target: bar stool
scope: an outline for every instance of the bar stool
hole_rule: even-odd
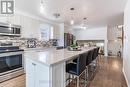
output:
[[[89,74],[89,66],[91,65],[93,56],[94,50],[93,48],[92,50],[91,50],[85,53],[87,54],[86,57],[86,70],[87,80],[89,80],[89,75],[90,77],[90,79],[93,75],[93,73],[92,75],[93,71],[90,76]],[[77,63],[77,59],[74,59],[73,62],[76,63]]]
[[[87,81],[89,81],[93,75],[92,72],[90,76],[89,73],[89,69],[90,71],[89,67],[92,62],[93,50],[91,50],[87,52],[88,54],[86,57],[86,69]],[[89,80],[89,78],[90,78],[90,79]]]
[[[79,78],[83,73],[84,71],[85,73],[85,77],[86,77],[86,58],[87,54],[85,53],[82,54],[81,53],[77,59],[77,63],[68,63],[66,66],[66,72],[69,73],[69,74],[77,77],[77,87],[79,87],[79,82],[80,84],[79,79]],[[86,87],[86,82],[85,85]],[[84,81],[85,81],[85,80],[84,79]],[[86,79],[86,78],[85,78],[85,79]]]
[[[91,64],[90,64],[93,75],[91,76],[93,77],[95,73],[98,68],[98,54],[99,48],[94,48],[96,49],[93,49],[92,62]]]
[[[97,62],[96,60],[97,56],[97,48],[94,48],[93,51],[92,59],[91,68],[94,75],[95,70],[96,72]]]
[[[97,56],[98,58],[99,47],[94,49],[93,57],[93,61],[96,61],[96,65],[97,63],[97,59],[98,61]]]
[[[98,55],[99,57],[99,51],[100,47],[98,47],[97,50],[96,55],[97,59],[97,63],[100,68],[99,64],[100,62]]]
[[[93,52],[92,61],[94,61],[96,59],[97,55],[97,48],[95,48]]]

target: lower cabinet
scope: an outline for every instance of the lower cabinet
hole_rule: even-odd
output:
[[[36,61],[34,61],[30,59],[27,59],[26,57],[26,87],[66,87],[65,85],[66,81],[65,78],[66,80],[65,75],[66,75],[65,70],[65,63],[56,64],[51,66],[48,66],[44,64],[40,63]]]
[[[29,60],[27,58],[26,63],[26,81],[27,79],[26,83],[26,87],[50,87],[49,84],[50,86],[49,81],[50,83],[49,79],[50,81],[49,76],[49,67],[44,66],[41,64],[31,60]]]

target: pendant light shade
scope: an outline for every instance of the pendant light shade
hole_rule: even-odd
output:
[[[74,24],[74,20],[71,20],[70,23],[72,26]]]

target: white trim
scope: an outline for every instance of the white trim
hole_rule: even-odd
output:
[[[124,70],[124,69],[123,67],[122,71],[126,81],[127,85],[127,87],[130,87],[130,85],[127,78],[126,74]]]

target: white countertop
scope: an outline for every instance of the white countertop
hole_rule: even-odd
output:
[[[65,61],[69,60],[75,56],[79,56],[78,55],[88,51],[96,47],[86,47],[88,48],[84,48],[80,51],[69,51],[66,49],[57,50],[55,49],[37,50],[33,51],[35,50],[31,51],[29,51],[25,52],[25,58],[28,58],[43,64],[50,66],[61,62],[65,62]]]

